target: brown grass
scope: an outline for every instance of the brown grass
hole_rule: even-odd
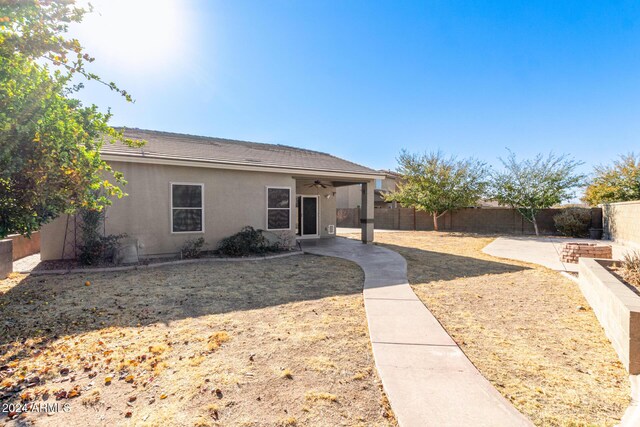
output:
[[[55,395],[77,389],[79,397],[59,400],[71,405],[71,412],[51,415],[30,413],[19,417],[9,425],[33,422],[39,425],[69,426],[100,425],[249,425],[395,425],[373,365],[361,292],[364,275],[354,263],[307,255],[290,258],[255,262],[198,264],[119,273],[92,273],[63,276],[14,276],[0,283],[0,395],[3,402],[55,400]]]
[[[626,254],[620,264],[620,273],[624,280],[628,283],[635,288],[640,291],[640,252],[636,250],[635,252]]]
[[[408,233],[376,233],[376,242],[399,252],[407,259],[409,280],[417,294],[443,325],[485,377],[524,414],[538,426],[568,426],[613,425],[621,417],[629,402],[630,387],[627,374],[592,311],[575,283],[556,272],[534,265],[494,258],[480,251],[494,238],[453,233],[412,232]]]

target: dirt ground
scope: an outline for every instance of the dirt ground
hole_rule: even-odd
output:
[[[535,265],[495,258],[480,252],[494,238],[456,233],[410,232],[406,233],[376,233],[375,242],[400,252],[407,260],[409,280],[417,294],[487,379],[524,414],[539,426],[612,426],[618,421],[629,403],[630,386],[627,374],[592,311],[575,283],[555,272]]]
[[[205,263],[117,273],[91,273],[60,276],[15,276],[0,282],[0,404],[32,403],[31,409],[43,408],[43,403],[59,405],[57,413],[48,414],[32,412],[20,415],[0,413],[0,421],[12,425],[83,426],[87,425],[242,426],[305,425],[324,426],[347,425],[385,426],[396,425],[374,368],[362,298],[363,273],[354,263],[302,254],[294,257],[251,262]]]

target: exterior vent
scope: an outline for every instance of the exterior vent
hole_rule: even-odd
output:
[[[327,229],[328,233],[328,234],[332,235],[335,234],[335,226],[333,225],[328,225]]]

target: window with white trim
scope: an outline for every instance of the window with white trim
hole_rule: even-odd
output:
[[[173,233],[203,232],[204,228],[203,223],[204,221],[203,184],[179,183],[171,183],[171,225]]]
[[[267,187],[267,230],[286,230],[290,229],[291,193],[291,189],[287,187]]]

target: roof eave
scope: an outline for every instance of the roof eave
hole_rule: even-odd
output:
[[[371,173],[365,172],[333,170],[329,169],[313,169],[291,166],[270,165],[264,164],[260,165],[237,162],[214,161],[210,160],[187,158],[174,158],[166,156],[154,156],[125,153],[107,153],[103,152],[101,156],[104,161],[117,161],[135,163],[167,165],[193,167],[261,172],[283,173],[314,177],[350,178],[364,180],[384,179],[385,175],[371,169]]]

